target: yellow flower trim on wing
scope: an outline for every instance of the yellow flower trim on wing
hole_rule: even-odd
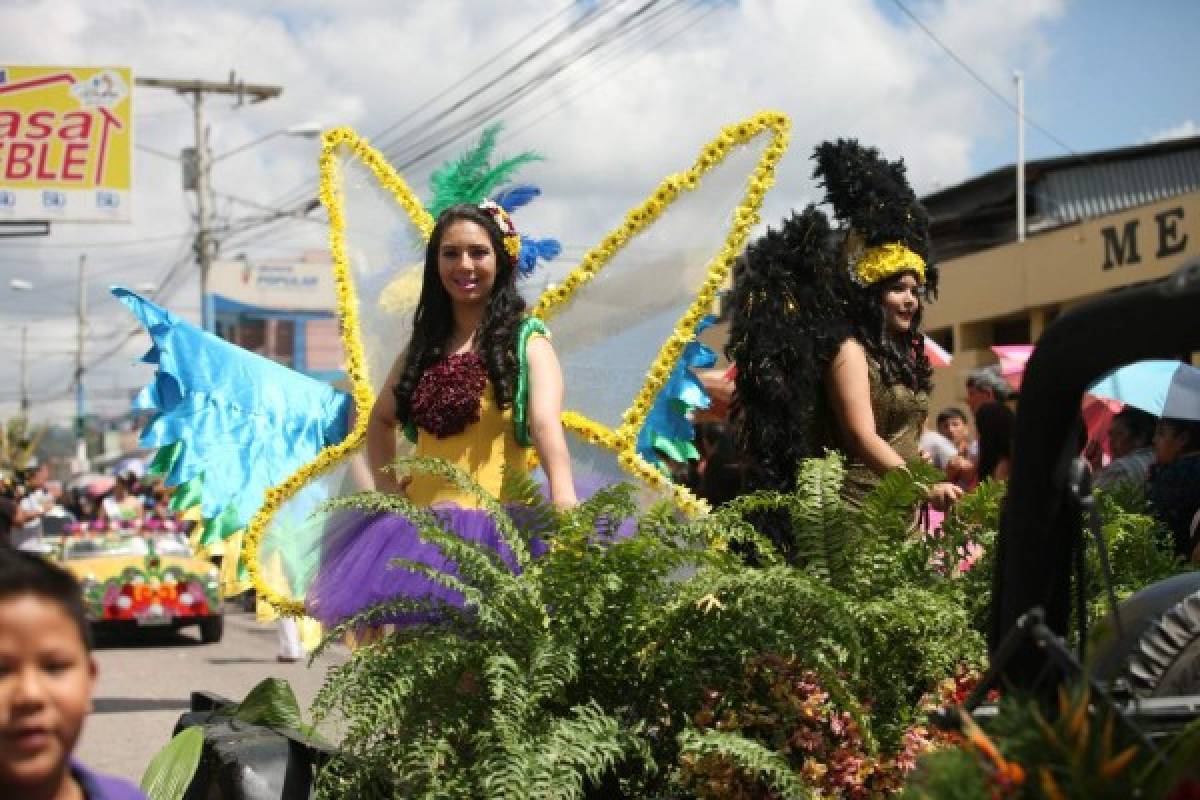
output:
[[[740,123],[724,127],[720,135],[702,149],[694,164],[684,173],[667,176],[647,200],[629,212],[622,223],[589,252],[559,286],[544,293],[532,314],[548,321],[583,286],[590,282],[606,263],[634,237],[651,225],[682,193],[696,188],[704,174],[722,162],[735,147],[743,145],[765,131],[770,131],[772,138],[747,182],[746,191],[733,215],[733,223],[722,247],[708,265],[707,276],[696,298],[680,320],[652,363],[647,380],[623,417],[621,426],[614,432],[622,465],[633,475],[658,487],[666,479],[636,454],[636,439],[654,401],[687,343],[691,341],[695,327],[711,309],[717,294],[726,280],[736,257],[744,247],[752,229],[760,220],[759,211],[765,194],[774,184],[776,167],[787,148],[790,129],[790,119],[781,112],[763,111]],[[649,472],[658,474],[657,482],[650,479]]]
[[[854,269],[859,282],[865,287],[887,278],[908,271],[916,272],[919,283],[925,283],[925,260],[902,243],[896,242],[877,246],[866,250],[856,263]]]
[[[259,598],[283,614],[298,616],[304,613],[304,604],[275,592],[261,572],[258,555],[262,537],[278,509],[313,479],[328,470],[359,447],[364,439],[370,410],[374,399],[358,321],[358,299],[351,273],[346,246],[344,202],[339,183],[338,155],[345,149],[367,167],[404,210],[426,240],[431,234],[435,221],[404,180],[377,150],[350,128],[340,127],[325,132],[321,141],[319,198],[329,214],[331,251],[338,311],[346,354],[346,370],[354,405],[354,427],[341,443],[325,448],[310,462],[301,467],[284,481],[264,493],[264,502],[247,527],[243,543],[243,560]]]
[[[698,294],[656,357],[647,380],[615,431],[572,411],[563,412],[563,424],[592,443],[615,452],[624,471],[654,488],[669,493],[682,511],[690,515],[707,513],[708,505],[685,488],[672,482],[636,453],[636,437],[655,399],[701,318],[709,311],[751,229],[760,221],[759,211],[765,194],[773,184],[776,165],[786,150],[791,121],[780,112],[762,112],[736,125],[726,126],[684,173],[667,176],[650,197],[627,214],[624,221],[587,254],[561,285],[544,293],[532,313],[546,321],[603,267],[631,239],[653,223],[681,193],[695,189],[704,174],[723,161],[731,151],[768,129],[773,137],[750,177],[723,246],[709,264],[707,276]],[[363,441],[373,397],[359,326],[358,301],[346,248],[344,201],[339,185],[338,154],[344,147],[368,168],[397,201],[427,241],[436,223],[404,180],[377,150],[351,129],[342,127],[324,133],[320,163],[320,198],[328,213],[337,305],[346,352],[347,373],[355,408],[355,425],[343,442],[325,449],[281,483],[264,492],[264,503],[246,528],[242,555],[259,598],[284,615],[302,616],[304,605],[275,591],[264,578],[257,558],[262,538],[277,510],[311,481],[357,449]]]
[[[563,427],[591,444],[617,453],[619,463],[628,474],[641,480],[656,490],[669,494],[678,508],[690,517],[708,513],[711,509],[703,499],[697,497],[686,487],[669,480],[663,473],[643,459],[634,448],[628,447],[620,435],[606,426],[574,411],[564,411],[562,415]],[[533,460],[531,466],[537,463]]]

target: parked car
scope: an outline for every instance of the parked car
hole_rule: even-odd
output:
[[[197,625],[203,643],[216,643],[223,635],[222,597],[218,569],[212,562],[195,556],[185,536],[176,532],[119,530],[101,534],[66,535],[62,538],[55,554],[60,561],[82,584],[88,617],[97,629],[180,628]]]

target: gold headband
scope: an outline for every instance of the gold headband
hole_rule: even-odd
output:
[[[866,286],[906,271],[916,272],[919,283],[925,283],[925,262],[923,258],[900,242],[893,242],[866,249],[852,266],[853,273],[860,284]]]

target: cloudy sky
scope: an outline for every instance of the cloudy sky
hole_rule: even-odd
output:
[[[1015,114],[986,88],[1011,98],[1013,70],[1025,73],[1027,115],[1051,136],[1029,129],[1026,148],[1031,159],[1117,147],[1163,137],[1200,134],[1200,88],[1195,81],[1200,5],[1188,0],[1158,0],[1139,4],[1110,0],[514,0],[274,0],[0,0],[0,52],[6,64],[129,65],[139,76],[221,81],[233,70],[245,81],[283,86],[281,98],[243,107],[215,95],[207,101],[212,150],[219,155],[280,130],[303,124],[350,125],[372,138],[421,187],[433,167],[465,143],[451,136],[496,119],[507,124],[501,152],[536,149],[547,157],[524,174],[546,188],[535,228],[561,237],[571,254],[588,246],[664,175],[682,167],[720,127],[765,107],[783,110],[793,118],[793,143],[763,216],[770,221],[814,198],[808,155],[813,144],[834,136],[856,136],[906,160],[919,192],[949,185],[1014,160]],[[147,340],[129,337],[130,320],[105,291],[109,283],[158,285],[160,302],[188,317],[198,316],[198,280],[189,256],[194,199],[180,189],[179,164],[168,156],[193,143],[192,114],[185,100],[168,91],[138,88],[135,99],[135,221],[127,225],[57,225],[49,237],[0,241],[0,329],[11,357],[0,359],[0,418],[12,414],[18,400],[19,327],[28,325],[34,419],[63,421],[72,413],[76,275],[80,253],[88,256],[88,403],[90,412],[118,413],[149,371],[134,364]],[[214,164],[218,224],[241,228],[273,210],[295,210],[315,195],[317,141],[278,136]],[[323,243],[326,232],[320,212],[222,236],[223,256],[285,257]],[[12,277],[35,283],[32,293],[8,290]],[[516,102],[496,103],[514,91]]]

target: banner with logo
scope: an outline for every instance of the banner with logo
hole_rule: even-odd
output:
[[[269,261],[253,263],[243,259],[217,261],[213,263],[209,278],[209,293],[223,300],[258,310],[332,312],[337,307],[331,259],[325,251],[312,251],[304,254],[301,259]]]
[[[129,222],[132,179],[132,93],[134,82],[130,67],[56,67],[0,66],[0,220],[46,220],[58,222]]]

